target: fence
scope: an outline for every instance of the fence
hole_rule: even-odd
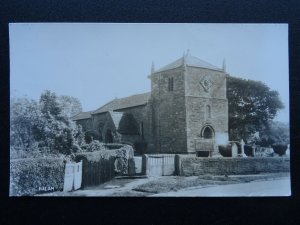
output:
[[[83,168],[83,179],[82,183],[83,187],[97,185],[103,183],[112,179],[115,175],[114,164],[115,160],[114,158],[111,158],[107,159],[102,159],[96,162],[90,161],[86,161]]]
[[[175,159],[174,160],[175,154],[153,154],[149,155],[145,154],[142,159],[142,173],[149,176],[164,176],[173,175],[175,170],[175,163],[174,165]]]

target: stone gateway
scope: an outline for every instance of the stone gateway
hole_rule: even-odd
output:
[[[142,142],[146,147],[144,153],[194,153],[198,151],[209,151],[211,155],[217,152],[217,145],[228,141],[228,102],[226,96],[226,79],[227,75],[224,63],[222,69],[214,66],[195,57],[187,53],[177,60],[162,68],[157,70],[152,66],[151,73],[148,77],[151,81],[151,92],[131,96],[123,98],[117,98],[100,107],[94,111],[88,112],[83,112],[76,115],[71,119],[82,125],[84,132],[94,132],[100,141],[106,142],[123,143],[127,143],[137,147]]]

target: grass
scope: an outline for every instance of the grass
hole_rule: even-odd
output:
[[[169,176],[162,177],[158,179],[138,186],[132,189],[133,191],[149,193],[155,194],[159,193],[163,193],[173,191],[179,191],[177,190],[193,187],[203,187],[215,185],[221,185],[239,183],[243,183],[250,182],[256,180],[265,180],[277,178],[288,175],[285,173],[276,174],[270,174],[252,175],[246,176],[248,175],[236,176],[216,176],[208,175],[196,177],[197,176],[187,177],[177,177],[173,176],[167,177]]]

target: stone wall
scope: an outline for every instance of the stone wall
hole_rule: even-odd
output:
[[[201,133],[205,126],[209,126],[213,129],[215,145],[213,150],[217,150],[217,143],[221,137],[224,139],[228,139],[228,103],[226,97],[226,76],[224,72],[198,68],[187,67],[187,75],[185,81],[186,109],[187,131],[187,144],[188,152],[194,152],[197,150],[205,150],[205,141]],[[205,89],[203,86],[204,79],[209,81],[209,88]],[[195,149],[196,143],[201,143],[203,139],[203,145],[202,147],[198,144],[199,149]]]
[[[117,131],[111,117],[108,112],[104,112],[106,113],[95,114],[92,116],[93,126],[93,130],[97,132],[102,138],[100,138],[100,141],[105,141],[105,136],[106,132],[108,129],[111,130],[112,134],[113,134],[114,138],[113,142],[118,142],[120,141],[120,137],[118,137]]]
[[[225,99],[226,97],[226,76],[224,72],[222,71],[217,71],[203,68],[187,67],[187,71],[188,76],[186,76],[185,83],[186,88],[185,91],[185,95],[188,96],[198,96],[210,98]],[[205,78],[206,79],[210,81],[212,85],[211,86],[207,92],[200,83],[202,80],[203,82]]]
[[[202,158],[198,157],[184,156],[176,155],[175,160],[175,174],[183,176],[195,176],[208,174],[221,175],[249,174],[267,173],[284,172],[290,172],[290,159],[285,157],[277,158],[213,158]]]
[[[184,95],[185,91],[184,76],[184,72],[182,68],[178,68],[158,73],[151,74],[151,106],[153,115],[152,120],[153,127],[152,131],[155,142],[155,146],[156,152],[173,153],[183,153],[187,151],[186,142],[186,120],[185,99]],[[169,78],[173,78],[173,91],[169,91]]]
[[[92,119],[90,118],[86,119],[76,120],[76,124],[80,125],[82,126],[82,130],[85,132],[93,129]]]

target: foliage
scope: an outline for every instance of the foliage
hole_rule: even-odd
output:
[[[223,157],[232,157],[232,145],[230,144],[226,144],[228,145],[220,145],[218,146],[219,152]]]
[[[39,106],[36,101],[30,100],[26,99],[28,98],[12,98],[10,106],[10,144],[13,146],[22,146],[26,152],[26,149],[31,147],[35,142],[33,134],[33,126],[40,123],[42,119],[42,115]]]
[[[146,152],[147,147],[148,143],[144,140],[139,140],[141,141],[137,141],[134,143],[134,147],[137,153],[141,155],[145,154]]]
[[[254,157],[254,151],[255,151],[253,146],[249,145],[244,145],[244,154],[245,152],[246,156],[249,156]]]
[[[119,126],[118,132],[121,134],[132,135],[137,135],[139,134],[139,130],[137,121],[135,119],[132,114],[128,113],[124,113],[120,121]]]
[[[259,132],[259,138],[256,143],[257,144],[264,147],[268,147],[275,143],[283,143],[288,144],[290,141],[289,129],[289,125],[281,122],[277,122],[271,121]]]
[[[61,109],[57,99],[56,94],[46,90],[41,96],[40,101],[38,102],[24,98],[15,98],[11,100],[10,127],[10,134],[11,146],[16,147],[22,147],[24,152],[30,152],[36,145],[41,152],[72,154],[73,146],[76,145],[81,146],[84,142],[84,135],[81,127],[67,117],[61,114]]]
[[[120,173],[121,174],[126,174],[133,175],[135,172],[135,166],[133,156],[134,158],[134,152],[132,147],[128,145],[123,145],[125,146],[121,148],[116,150],[116,155],[115,168],[116,172]]]
[[[92,130],[85,132],[85,141],[86,143],[90,143],[94,140],[99,140],[99,135],[96,131]]]
[[[14,196],[31,195],[37,194],[41,188],[48,188],[53,187],[55,191],[63,189],[64,175],[64,158],[32,158],[12,160],[10,162],[10,196]]]
[[[92,142],[85,146],[85,151],[89,152],[100,151],[105,150],[105,147],[103,143],[101,143],[97,140],[93,140]]]
[[[279,98],[279,93],[276,91],[270,90],[270,88],[262,82],[231,77],[228,77],[227,82],[227,93],[229,112],[229,120],[230,140],[240,140],[242,137],[245,141],[252,134],[266,126],[269,121],[273,119],[276,115],[277,111],[284,107],[282,103]]]
[[[48,90],[46,90],[43,94],[42,92],[40,99],[41,111],[45,117],[50,118],[48,117],[52,116],[56,118],[60,116],[61,112],[61,108],[57,100],[57,97],[55,93]]]
[[[82,106],[80,102],[77,98],[70,96],[64,95],[60,95],[57,100],[61,109],[61,114],[65,116],[70,118],[71,117],[81,112],[82,112]]]
[[[273,144],[272,147],[275,153],[279,155],[279,156],[283,156],[284,155],[286,151],[288,146],[286,145],[288,144],[282,143],[275,143],[277,144]]]

